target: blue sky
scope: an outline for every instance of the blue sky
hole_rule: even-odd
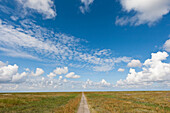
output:
[[[169,90],[170,86],[170,61],[169,57],[170,47],[170,31],[170,4],[169,0],[109,0],[105,1],[101,0],[40,0],[13,0],[9,1],[5,0],[0,0],[0,91],[48,91],[57,91],[90,90]]]

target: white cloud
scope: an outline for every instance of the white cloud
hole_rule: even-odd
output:
[[[48,78],[52,78],[56,76],[56,74],[52,72],[46,76],[50,77]]]
[[[27,79],[40,76],[41,75],[44,73],[44,70],[40,68],[36,68],[35,74],[34,72],[30,72],[29,68],[23,69],[27,72],[21,72],[20,74],[19,70],[19,66],[16,64],[12,65],[8,65],[8,64],[1,61],[0,62],[2,65],[0,67],[0,83],[10,84],[21,83],[26,82],[27,80]]]
[[[18,69],[19,67],[15,64],[13,65],[1,65],[0,70],[0,83],[3,82],[1,83],[6,82],[4,83],[9,82],[18,82],[24,78],[26,76],[28,76],[28,73],[24,72],[20,74],[19,72],[18,74]],[[1,61],[0,60],[1,64],[6,64],[4,63]]]
[[[67,82],[67,79],[64,79],[63,82]]]
[[[104,55],[105,56],[109,56],[111,53],[109,49],[102,49],[104,50],[95,51],[94,55],[100,56]]]
[[[13,65],[4,66],[0,68],[0,82],[8,82],[12,80],[13,75],[16,75],[18,71],[18,67],[15,63],[15,65],[11,66]]]
[[[130,69],[129,73],[126,79],[125,80],[121,80],[117,81],[117,86],[132,86],[136,87],[138,85],[143,85],[143,86],[147,85],[151,85],[155,83],[161,83],[161,84],[165,83],[169,83],[170,81],[170,64],[162,62],[162,60],[167,60],[165,59],[169,56],[168,53],[164,52],[156,52],[158,53],[154,53],[150,54],[152,55],[151,59],[147,59],[143,65],[146,66],[142,68],[142,71],[138,72],[135,71],[135,69]]]
[[[40,59],[39,58],[24,52],[19,51],[15,50],[17,51],[9,49],[0,47],[0,51],[5,52],[1,54],[4,55],[14,57],[24,58],[36,60],[42,60]]]
[[[59,80],[62,80],[63,77],[61,76],[59,76]]]
[[[77,60],[82,62],[83,61],[87,62],[88,63],[93,65],[92,68],[94,71],[102,71],[106,72],[107,71],[112,71],[110,70],[114,69],[114,67],[115,63],[128,62],[129,62],[131,58],[127,57],[122,57],[116,58],[108,56],[105,54],[104,57],[96,55],[96,53],[97,53],[99,52],[94,52],[94,54],[90,54],[84,53],[86,54],[79,53],[79,55],[74,58],[77,59]],[[106,54],[106,51],[105,52]]]
[[[94,66],[93,69],[94,71],[105,72],[110,71],[114,69],[114,67],[110,65],[103,65],[101,66]]]
[[[130,60],[132,61],[128,63],[127,66],[130,67],[141,67],[142,65],[140,61],[141,60],[137,60],[133,59],[134,60]]]
[[[8,46],[6,47],[11,46],[17,46],[15,47],[21,46],[27,48],[35,48],[35,50],[40,51],[54,51],[52,52],[56,51],[57,53],[58,49],[53,45],[48,44],[50,43],[42,42],[41,40],[37,39],[34,37],[29,36],[29,35],[19,31],[20,30],[14,29],[14,27],[13,26],[9,26],[3,25],[1,23],[0,28],[0,33],[1,37],[0,39],[1,43],[4,43],[1,45]]]
[[[76,79],[81,77],[79,75],[75,75],[75,73],[73,72],[71,72],[66,75],[64,76],[67,78],[73,78]]]
[[[131,58],[129,57],[120,57],[118,58],[114,58],[114,62],[116,63],[125,62],[125,63],[129,62]]]
[[[64,74],[68,73],[68,67],[63,67],[65,68],[56,68],[53,72],[58,75]]]
[[[31,70],[29,68],[25,68],[25,71],[29,72]]]
[[[31,75],[34,76],[39,76],[43,74],[44,74],[44,70],[40,68],[36,68],[35,74],[34,72],[31,72]]]
[[[17,21],[18,19],[18,17],[14,16],[9,17],[14,21]]]
[[[122,4],[123,11],[124,11],[128,12],[126,13],[135,12],[134,16],[130,17],[124,17],[120,18],[118,17],[116,21],[116,24],[123,25],[125,25],[129,23],[132,25],[136,25],[145,24],[151,25],[158,21],[165,15],[169,13],[170,9],[170,1],[168,0],[120,0],[121,6]]]
[[[6,66],[6,63],[5,63],[1,61],[0,62],[0,67]]]
[[[52,78],[58,75],[64,74],[68,73],[68,67],[61,68],[59,67],[55,67],[57,68],[53,70],[54,71],[47,75],[49,78]]]
[[[43,14],[47,20],[48,19],[53,18],[57,15],[55,9],[54,2],[51,0],[17,0],[18,2],[22,4],[24,8],[29,8],[34,10],[38,12],[39,13]]]
[[[44,54],[50,56],[50,58],[56,58],[61,60],[71,56],[73,55],[73,53],[72,48],[73,50],[78,40],[73,37],[70,37],[63,34],[55,34],[55,35],[57,38],[53,38],[54,40],[53,42],[49,40],[44,41],[46,37],[43,37],[48,35],[46,30],[43,29],[43,28],[36,28],[38,26],[30,26],[36,29],[33,30],[31,31],[30,29],[32,29],[27,24],[32,22],[27,22],[29,23],[22,23],[24,26],[29,27],[28,33],[26,29],[25,31],[26,33],[22,32],[25,30],[16,28],[13,26],[0,23],[0,45],[2,46],[0,49],[6,53],[6,55],[8,55],[14,57],[20,57],[24,58],[39,59],[29,54],[20,51],[22,51],[24,47],[24,50],[30,50],[29,51],[31,54],[33,50],[34,51],[37,53]],[[37,31],[37,29],[41,32],[40,33],[34,33],[33,34],[34,30]],[[42,31],[45,34],[41,34]],[[12,49],[18,49],[16,50],[10,50]],[[36,34],[40,34],[40,35],[37,36]],[[50,35],[54,35],[54,34],[48,34]],[[51,37],[52,36],[47,36],[49,37],[47,38]],[[57,42],[55,44],[55,42],[56,41],[59,41]],[[2,48],[5,47],[7,48]],[[34,36],[36,37],[33,37]],[[8,49],[9,48],[11,49]]]
[[[87,89],[94,89],[92,90],[97,89],[101,89],[99,90],[104,89],[111,88],[112,86],[112,84],[103,79],[99,82],[95,82],[89,79],[88,78],[86,82],[82,84],[82,88]]]
[[[163,47],[167,52],[170,52],[170,39],[168,39],[165,43]]]
[[[0,50],[4,52],[5,53],[4,55],[15,57],[34,59],[46,62],[47,57],[49,61],[54,61],[54,60],[58,63],[65,65],[73,64],[71,65],[73,66],[77,66],[77,68],[87,68],[94,71],[109,71],[113,69],[115,64],[115,63],[128,62],[132,59],[128,57],[124,57],[114,58],[112,55],[110,50],[108,49],[101,50],[97,49],[98,50],[92,50],[87,48],[80,43],[80,39],[74,37],[59,33],[55,33],[52,31],[46,29],[34,24],[31,20],[24,20],[20,22],[22,26],[16,25],[10,25],[6,24],[9,22],[2,21],[0,25]],[[36,57],[34,56],[38,56],[38,58]]]
[[[106,81],[107,80],[102,79],[101,84],[106,86],[110,86],[111,84]]]
[[[52,78],[56,76],[56,74],[52,72],[50,72],[47,76],[50,78]]]
[[[29,75],[28,73],[24,72],[20,74],[18,73],[12,77],[12,82],[17,82],[21,80],[21,82],[23,78]]]
[[[120,68],[119,67],[118,72],[124,72],[126,70],[121,68]]]
[[[43,81],[46,79],[43,77],[40,79]]]
[[[83,5],[79,7],[81,12],[84,14],[84,13],[89,11],[89,6],[95,1],[93,0],[81,0],[81,2]]]

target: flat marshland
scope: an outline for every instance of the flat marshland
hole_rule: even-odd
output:
[[[91,113],[170,113],[170,91],[131,91],[127,92],[86,92],[84,93],[87,99],[87,102]],[[59,93],[52,92],[50,93],[1,93],[0,96],[0,113],[76,113],[78,109],[80,102],[82,93],[78,92],[77,93],[71,92],[63,93],[65,92]]]
[[[85,93],[91,113],[170,113],[170,91],[144,91],[138,92],[136,91],[132,92],[128,91],[130,92],[87,92]]]
[[[81,93],[71,93],[67,92],[69,93],[6,93],[0,94],[0,113],[55,113],[74,113],[77,111],[81,98]]]

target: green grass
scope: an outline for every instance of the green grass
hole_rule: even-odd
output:
[[[91,113],[170,113],[170,91],[159,91],[151,92],[141,91],[139,92],[85,92],[90,110],[91,110]],[[69,93],[16,93],[0,94],[0,113],[75,113],[77,112],[81,97],[81,93],[75,93],[71,92]]]
[[[87,97],[88,102],[92,113],[114,113],[170,113],[170,91],[164,91],[146,92],[142,91],[144,92],[91,92],[85,93]]]
[[[60,113],[64,113],[67,111],[70,113],[75,113],[78,108],[79,102],[80,104],[81,93],[14,93],[12,94],[0,94],[0,113],[38,113],[49,113],[53,112]],[[70,106],[71,105],[73,106]]]

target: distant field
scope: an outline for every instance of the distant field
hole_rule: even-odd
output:
[[[147,92],[86,92],[85,95],[86,95],[91,113],[170,113],[170,91],[165,91],[149,92],[145,91]]]
[[[54,113],[52,112],[59,113],[76,113],[77,110],[80,102],[81,97],[81,93],[9,93],[7,94],[3,93],[5,94],[0,94],[0,113],[21,113],[19,112],[28,113]]]

